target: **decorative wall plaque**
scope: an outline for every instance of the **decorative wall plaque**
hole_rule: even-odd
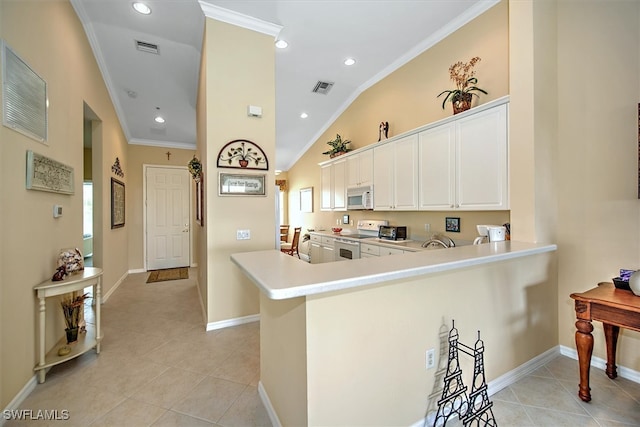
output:
[[[268,170],[268,161],[265,153],[258,145],[248,140],[239,139],[230,142],[223,146],[218,155],[217,167],[222,168],[236,168],[262,170]]]
[[[74,169],[71,167],[29,150],[27,152],[27,166],[26,189],[45,191],[66,194],[74,194]]]
[[[265,175],[257,175],[235,174],[219,173],[219,195],[257,195],[262,196],[266,195],[265,186]]]

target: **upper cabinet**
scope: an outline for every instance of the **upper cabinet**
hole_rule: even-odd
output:
[[[347,157],[347,188],[356,188],[370,186],[373,184],[373,150],[369,149]]]
[[[321,167],[321,210],[331,210],[342,211],[346,210],[346,160],[342,159],[332,163],[326,164]]]
[[[440,211],[459,210],[509,210],[508,177],[508,97],[503,97],[459,114],[429,124],[381,142],[356,150],[329,162],[321,163],[322,177],[322,210],[346,210],[346,189],[373,185],[374,210],[436,210]]]
[[[508,199],[507,115],[507,104],[501,104],[496,106],[423,131],[419,133],[420,161],[420,196],[419,205],[421,210],[503,210],[509,208]]]
[[[391,142],[377,146],[373,149],[374,157],[374,198],[374,210],[418,210],[418,134],[412,134]]]

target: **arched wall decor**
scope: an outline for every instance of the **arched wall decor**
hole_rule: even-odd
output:
[[[261,170],[268,170],[268,160],[266,155],[262,149],[256,144],[251,141],[242,139],[238,139],[230,142],[223,146],[218,155],[217,167],[222,168],[235,168]]]

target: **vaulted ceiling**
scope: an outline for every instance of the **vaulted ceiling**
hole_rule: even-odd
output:
[[[135,11],[130,0],[70,0],[84,26],[129,143],[167,147],[192,148],[196,147],[195,106],[205,12],[211,17],[231,17],[232,23],[254,29],[262,23],[274,31],[274,38],[288,41],[288,48],[276,50],[276,168],[282,170],[290,168],[360,93],[495,4],[497,0],[203,0],[141,0],[151,8],[151,14],[143,15]],[[318,81],[335,83],[326,95],[311,92]],[[356,59],[355,65],[347,66],[343,61],[348,58]],[[164,124],[153,121],[156,116],[164,117]],[[309,117],[301,118],[303,111]]]

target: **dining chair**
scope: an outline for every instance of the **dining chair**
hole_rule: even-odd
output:
[[[280,241],[283,242],[288,242],[289,225],[280,225]]]
[[[300,255],[298,250],[300,234],[301,234],[301,227],[294,227],[294,233],[293,238],[291,243],[285,243],[287,242],[281,244],[281,251],[288,254],[292,256],[295,254],[300,258]]]

